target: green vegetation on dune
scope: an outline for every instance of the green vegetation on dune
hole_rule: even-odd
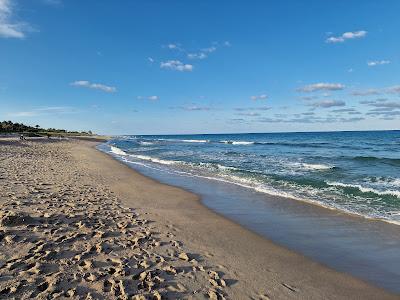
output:
[[[20,134],[24,133],[30,135],[55,135],[59,136],[64,135],[69,136],[80,135],[78,136],[85,135],[92,135],[91,131],[85,132],[87,131],[69,131],[62,129],[49,128],[47,129],[42,128],[38,125],[33,126],[29,126],[21,123],[14,123],[11,121],[2,121],[0,124],[0,133],[20,133]]]

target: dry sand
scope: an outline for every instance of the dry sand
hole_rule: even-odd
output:
[[[399,298],[345,274],[339,273],[273,243],[210,211],[201,204],[197,196],[183,190],[158,183],[141,175],[105,154],[94,149],[96,142],[79,140],[71,141],[55,141],[38,139],[20,142],[12,139],[2,139],[0,146],[0,299],[27,299],[31,298],[48,299],[188,299],[390,299]]]

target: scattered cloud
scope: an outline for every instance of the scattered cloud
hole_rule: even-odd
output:
[[[400,116],[400,101],[390,101],[387,99],[383,98],[383,99],[360,101],[361,104],[364,104],[371,107],[371,109],[365,115],[374,116],[384,120],[393,120],[399,116]]]
[[[16,21],[14,14],[16,4],[14,0],[0,0],[0,37],[7,38],[14,38],[21,39],[25,38],[26,32],[32,30],[30,26],[26,23]]]
[[[272,108],[270,107],[265,106],[261,107],[240,107],[234,109],[237,111],[264,111],[269,110]]]
[[[382,65],[390,64],[391,62],[388,60],[380,60],[378,61],[368,61],[367,64],[370,68],[371,67]]]
[[[138,96],[137,99],[140,100],[144,100],[155,101],[159,100],[159,96],[154,95],[152,96]]]
[[[400,94],[400,85],[396,85],[398,86],[394,86],[387,88],[387,91],[390,93]]]
[[[375,89],[369,89],[365,90],[355,91],[351,92],[351,95],[356,96],[362,96],[379,95],[380,93],[381,92]]]
[[[361,31],[347,32],[346,32],[339,36],[333,36],[329,37],[325,40],[327,44],[328,43],[342,43],[346,41],[346,40],[357,39],[365,37],[367,35],[367,31],[363,30],[359,30]]]
[[[318,83],[307,85],[298,89],[297,90],[297,91],[302,92],[312,92],[324,90],[326,91],[330,91],[343,90],[345,87],[345,85],[338,83],[324,83],[320,82],[322,83]]]
[[[236,115],[243,116],[247,116],[252,117],[259,116],[262,114],[255,112],[239,112],[241,113],[236,113]]]
[[[188,50],[184,48],[181,44],[177,43],[170,43],[161,47],[180,52],[179,57],[183,55],[188,59],[193,60],[202,60],[206,59],[209,55],[217,50],[222,47],[230,47],[231,45],[229,41],[226,41],[221,43],[217,42],[213,42],[211,46],[194,50]],[[193,65],[189,64],[185,64],[178,60],[169,60],[161,63],[161,68],[166,68],[181,71],[193,71]]]
[[[155,60],[151,57],[149,57],[147,58],[150,63],[154,63]]]
[[[207,111],[211,110],[211,108],[207,106],[200,106],[193,104],[195,105],[182,106],[174,107],[170,107],[170,109],[178,109],[186,111]]]
[[[393,86],[384,88],[376,89],[370,89],[355,91],[351,92],[351,95],[356,96],[369,96],[385,94],[399,94],[400,96],[400,85],[397,85]]]
[[[214,52],[219,48],[222,46],[226,47],[230,47],[232,45],[227,41],[226,41],[221,44],[217,42],[214,42],[212,46],[195,51],[191,52],[190,51],[187,55],[187,58],[192,59],[196,59],[201,60],[207,58],[209,54],[213,53]]]
[[[313,112],[304,112],[300,114],[302,115],[311,116],[316,114]]]
[[[217,47],[216,46],[212,46],[210,47],[201,49],[200,51],[192,53],[188,53],[187,56],[190,59],[204,59],[208,57],[208,54],[215,52],[217,49]]]
[[[190,59],[204,59],[208,57],[205,53],[201,52],[199,53],[190,53],[186,56]]]
[[[184,72],[190,72],[194,69],[193,65],[189,64],[182,63],[181,61],[177,60],[169,60],[165,62],[161,62],[160,67],[160,68],[165,69],[174,70]]]
[[[341,109],[337,109],[330,111],[333,113],[337,114],[342,113],[346,113],[350,115],[358,115],[362,114],[362,113],[353,108],[345,108]]]
[[[258,95],[254,95],[249,98],[254,101],[261,100],[265,100],[269,97],[265,94],[262,94]]]
[[[231,118],[233,119],[228,119],[228,122],[231,123],[242,123],[246,122],[247,124],[247,120],[246,120],[242,118]]]
[[[316,108],[325,108],[345,106],[347,104],[343,101],[339,100],[324,100],[320,101],[314,102],[308,105],[311,106],[312,106]]]
[[[207,53],[212,53],[216,51],[217,49],[218,48],[214,46],[210,46],[212,47],[205,48],[200,51]]]
[[[318,99],[318,96],[304,96],[300,97],[300,99],[305,101],[309,101],[313,100]]]
[[[109,86],[102,84],[96,83],[92,83],[88,81],[84,80],[78,80],[80,81],[75,81],[70,84],[71,85],[77,87],[82,87],[92,89],[100,90],[105,92],[110,93],[116,92],[116,88],[111,86]]]
[[[170,43],[168,44],[163,46],[163,47],[171,50],[184,51],[184,50],[179,43]]]
[[[395,117],[400,116],[400,111],[370,111],[365,114],[367,115],[374,116],[378,116],[382,118],[380,119],[391,120],[395,119]]]
[[[366,119],[362,117],[351,117],[347,118],[339,117],[322,117],[314,116],[298,117],[295,116],[291,118],[260,118],[256,120],[257,122],[266,123],[304,123],[308,124],[315,123],[323,123],[350,122],[355,122],[360,121]]]
[[[379,108],[396,109],[400,109],[400,101],[396,102],[397,101],[389,101],[386,99],[375,99],[377,100],[365,101],[360,101],[361,104],[363,104],[374,107]]]
[[[59,114],[76,113],[77,111],[75,108],[71,107],[64,106],[54,107],[46,106],[48,107],[41,107],[33,109],[29,111],[24,111],[9,113],[8,115],[12,117],[34,117],[42,115],[50,114],[54,115],[55,114]]]

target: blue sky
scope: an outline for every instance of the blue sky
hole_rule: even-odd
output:
[[[311,1],[178,1],[36,0],[0,0],[0,118],[30,124],[74,130],[92,130],[99,133],[116,134],[154,134],[346,130],[400,129],[400,1]]]

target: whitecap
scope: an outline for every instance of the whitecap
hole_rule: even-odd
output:
[[[220,142],[222,143],[236,145],[249,145],[254,144],[254,142],[246,141],[233,141],[225,140]]]
[[[166,165],[170,165],[175,164],[180,162],[178,161],[165,160],[153,157],[143,155],[131,154],[128,156],[135,158],[144,160],[161,164]]]
[[[335,167],[331,165],[319,164],[301,163],[301,167],[308,170],[327,170],[332,169]]]
[[[383,191],[377,190],[373,188],[367,187],[362,186],[358,184],[349,184],[338,182],[327,182],[328,185],[335,186],[353,188],[355,188],[359,190],[364,193],[374,193],[378,195],[387,195],[394,196],[398,198],[400,198],[400,191],[392,190],[387,190]]]
[[[123,155],[123,156],[127,155],[127,153],[119,148],[114,146],[111,146],[111,152],[118,155]]]

